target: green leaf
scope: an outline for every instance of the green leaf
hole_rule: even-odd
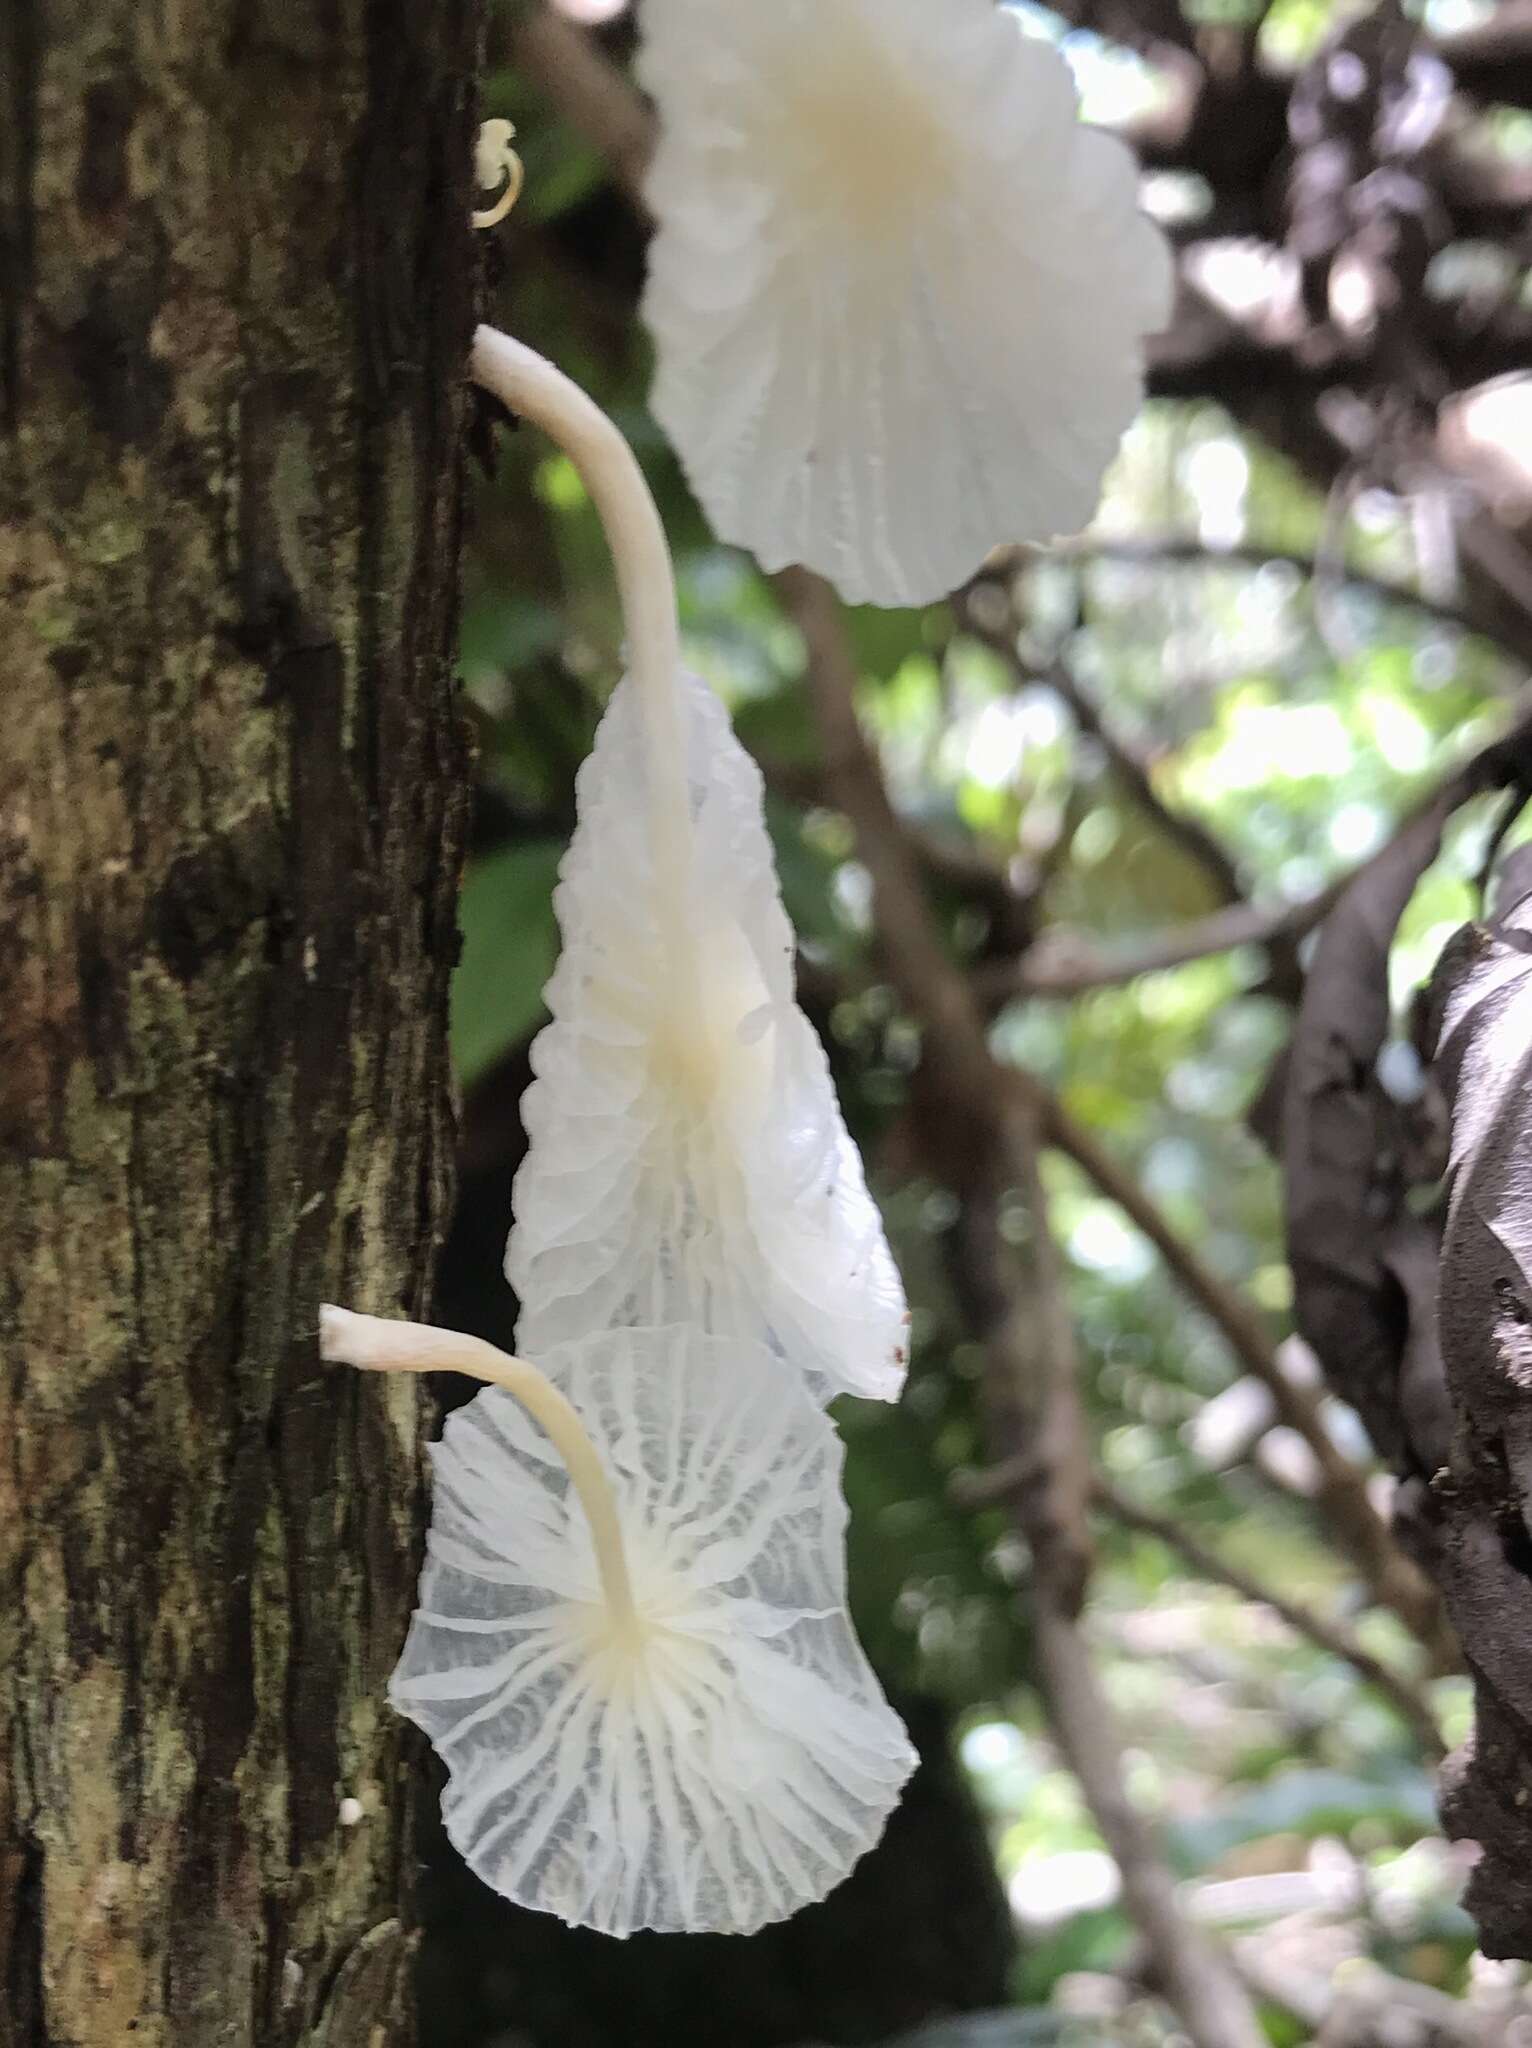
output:
[[[451,990],[451,1040],[453,1060],[460,1085],[466,1087],[529,1034],[542,1013],[542,992],[557,955],[557,930],[551,898],[563,847],[560,841],[542,840],[509,846],[470,866],[458,905],[464,947]]]

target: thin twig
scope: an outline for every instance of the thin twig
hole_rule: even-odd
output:
[[[1149,750],[1133,741],[1115,725],[1065,662],[1057,661],[1036,680],[1053,689],[1066,705],[1080,729],[1096,740],[1117,778],[1143,812],[1155,821],[1163,836],[1179,848],[1208,876],[1215,892],[1226,906],[1243,904],[1248,890],[1234,858],[1204,823],[1190,813],[1168,804],[1155,786],[1153,758]],[[1032,680],[1017,659],[1013,646],[998,649],[1014,663],[1018,678]]]
[[[1093,1502],[1119,1524],[1149,1536],[1176,1552],[1201,1580],[1227,1586],[1246,1601],[1269,1608],[1294,1632],[1334,1657],[1349,1664],[1370,1687],[1386,1698],[1417,1738],[1427,1759],[1438,1763],[1445,1752],[1438,1721],[1425,1695],[1411,1682],[1365,1648],[1352,1631],[1291,1599],[1206,1547],[1177,1520],[1131,1501],[1099,1474],[1092,1481]],[[1004,1498],[1027,1477],[1029,1461],[1025,1460],[964,1475],[951,1489],[958,1504],[973,1507]]]
[[[619,186],[640,214],[649,215],[642,185],[657,134],[654,119],[645,101],[624,73],[608,59],[587,32],[549,6],[531,5],[513,22],[508,52],[516,68],[543,90],[572,128],[607,161]]]
[[[1046,686],[1062,699],[1080,729],[1096,740],[1118,780],[1141,810],[1151,817],[1165,837],[1180,848],[1208,876],[1216,896],[1226,905],[1243,905],[1247,892],[1234,859],[1201,820],[1166,803],[1154,785],[1152,754],[1119,729],[1063,659],[1053,661],[1046,670],[1031,672],[1019,657],[1016,635],[1019,622],[1012,617],[1001,627],[988,620],[983,606],[973,602],[974,585],[953,598],[955,612],[965,631],[991,649],[1007,665],[1019,686]]]
[[[1417,588],[1342,561],[1322,563],[1310,553],[1254,541],[1212,545],[1192,536],[1168,535],[1125,537],[1092,535],[1059,544],[1041,556],[1016,555],[1009,558],[1017,567],[1030,559],[1045,561],[1060,559],[1083,565],[1105,562],[1131,566],[1178,565],[1197,570],[1228,568],[1247,573],[1275,564],[1292,569],[1321,590],[1341,586],[1365,592],[1386,604],[1422,614],[1498,644],[1500,635],[1468,604],[1432,598]]]
[[[1446,1754],[1439,1724],[1427,1698],[1403,1676],[1367,1650],[1350,1630],[1291,1600],[1207,1548],[1178,1522],[1129,1500],[1098,1475],[1093,1486],[1093,1498],[1120,1525],[1153,1537],[1178,1553],[1200,1578],[1228,1586],[1246,1600],[1268,1606],[1287,1626],[1333,1656],[1350,1664],[1367,1683],[1388,1701],[1415,1734],[1426,1757],[1435,1764]]]
[[[1200,818],[1166,801],[1155,784],[1153,753],[1120,730],[1062,658],[1034,676],[1021,659],[1017,637],[1019,626],[1009,588],[1005,599],[1010,612],[1005,626],[998,626],[975,596],[981,586],[977,581],[952,599],[961,626],[997,654],[1020,685],[1043,683],[1064,701],[1080,730],[1096,740],[1122,788],[1162,835],[1204,873],[1224,908],[1187,932],[1196,952],[1181,952],[1182,934],[1172,934],[1136,961],[1153,960],[1151,971],[1256,940],[1272,954],[1272,983],[1279,991],[1295,999],[1303,981],[1294,938],[1284,930],[1284,917],[1255,912],[1247,900],[1247,886],[1231,853]],[[1046,936],[1016,961],[1004,961],[981,982],[981,993],[994,1005],[1012,994],[1071,994],[1115,980],[1121,969],[1094,949],[1058,945]]]
[[[1243,1367],[1267,1389],[1279,1419],[1301,1437],[1316,1461],[1318,1480],[1315,1508],[1360,1571],[1373,1599],[1393,1611],[1436,1661],[1448,1655],[1439,1602],[1434,1589],[1402,1551],[1373,1504],[1364,1472],[1341,1451],[1326,1425],[1320,1393],[1293,1380],[1282,1367],[1274,1344],[1250,1303],[1203,1262],[1129,1172],[1095,1136],[1071,1118],[1060,1102],[1030,1077],[1012,1077],[1038,1103],[1048,1141],[1073,1160],[1104,1195],[1128,1217],[1156,1249],[1170,1274],[1225,1338]]]
[[[980,995],[992,1003],[1008,994],[1066,996],[1101,987],[1121,985],[1144,974],[1182,965],[1245,945],[1266,946],[1294,942],[1316,930],[1351,887],[1388,858],[1393,846],[1430,816],[1448,815],[1478,794],[1514,779],[1505,769],[1506,756],[1523,744],[1532,724],[1532,692],[1522,692],[1510,705],[1507,727],[1500,737],[1457,766],[1412,805],[1386,842],[1310,898],[1284,905],[1238,904],[1182,926],[1118,956],[1047,932],[1019,960],[977,970]]]
[[[1168,970],[1247,946],[1270,948],[1299,941],[1323,921],[1342,885],[1338,884],[1302,902],[1278,904],[1240,903],[1197,919],[1122,952],[1108,951],[1079,936],[1050,929],[1017,962],[996,962],[980,970],[980,990],[987,999],[998,1000],[1013,996],[1070,997],[1100,988],[1121,986],[1144,975]]]

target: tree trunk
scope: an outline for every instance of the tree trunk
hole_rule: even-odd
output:
[[[444,1016],[462,816],[462,744],[452,702],[462,371],[471,329],[470,175],[478,0],[0,0],[0,1609],[0,2048],[394,2048],[406,2038],[402,1731],[382,1697],[412,1599],[421,1506],[418,1384],[330,1376],[314,1351],[320,1299],[416,1314],[443,1215],[449,1130]]]

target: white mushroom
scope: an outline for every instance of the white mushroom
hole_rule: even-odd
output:
[[[718,535],[752,550],[768,571],[799,562],[829,577],[848,601],[900,605],[939,599],[968,578],[993,546],[1074,532],[1092,516],[1104,470],[1140,401],[1142,342],[1169,314],[1172,269],[1165,241],[1137,209],[1135,162],[1122,143],[1080,123],[1065,61],[990,0],[645,0],[639,74],[659,110],[660,138],[646,190],[658,223],[643,309],[658,351],[652,402]]]
[[[748,1932],[826,1894],[878,1838],[915,1758],[856,1642],[845,1608],[840,1440],[825,1416],[760,1347],[675,1327],[598,1335],[547,1360],[560,1385],[471,1337],[324,1309],[323,1355],[373,1369],[467,1371],[495,1384],[450,1418],[434,1456],[437,1493],[419,1607],[390,1693],[395,1704],[426,1730],[451,1772],[442,1808],[449,1836],[481,1879],[515,1901],[619,1936],[638,1929]]]
[[[904,1382],[907,1318],[902,1290],[818,1041],[793,999],[793,932],[784,913],[765,821],[762,782],[711,691],[680,668],[673,580],[662,528],[632,454],[612,424],[552,367],[509,338],[481,328],[472,363],[475,378],[556,437],[584,476],[611,538],[629,631],[630,676],[618,686],[578,786],[579,821],[556,900],[565,950],[546,994],[553,1021],[533,1046],[536,1080],[525,1101],[530,1149],[517,1181],[507,1270],[523,1305],[516,1341],[531,1354],[614,1326],[694,1321],[705,1331],[763,1343],[822,1399],[844,1390],[894,1400]]]

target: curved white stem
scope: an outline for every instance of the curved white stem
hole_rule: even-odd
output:
[[[481,124],[475,154],[475,177],[480,191],[487,191],[503,184],[499,199],[489,208],[471,213],[471,224],[477,230],[492,228],[509,215],[518,201],[524,182],[524,167],[513,145],[515,125],[506,119],[491,119]]]
[[[622,434],[586,393],[535,351],[490,326],[478,327],[469,364],[473,380],[549,435],[574,464],[598,512],[613,556],[628,643],[628,659],[643,709],[647,740],[647,764],[655,821],[655,854],[662,906],[682,917],[689,884],[690,803],[685,723],[679,683],[679,631],[673,565],[661,518],[636,459]]]
[[[489,208],[472,212],[471,224],[477,231],[492,228],[508,217],[518,201],[524,183],[524,172],[519,158],[513,157],[506,170],[504,187],[498,199]]]
[[[536,1367],[469,1335],[396,1319],[377,1318],[325,1304],[320,1311],[320,1352],[323,1359],[369,1370],[424,1373],[442,1371],[462,1373],[510,1392],[542,1427],[562,1459],[589,1524],[598,1571],[614,1630],[623,1634],[637,1627],[635,1604],[615,1497],[605,1468],[575,1409]]]

